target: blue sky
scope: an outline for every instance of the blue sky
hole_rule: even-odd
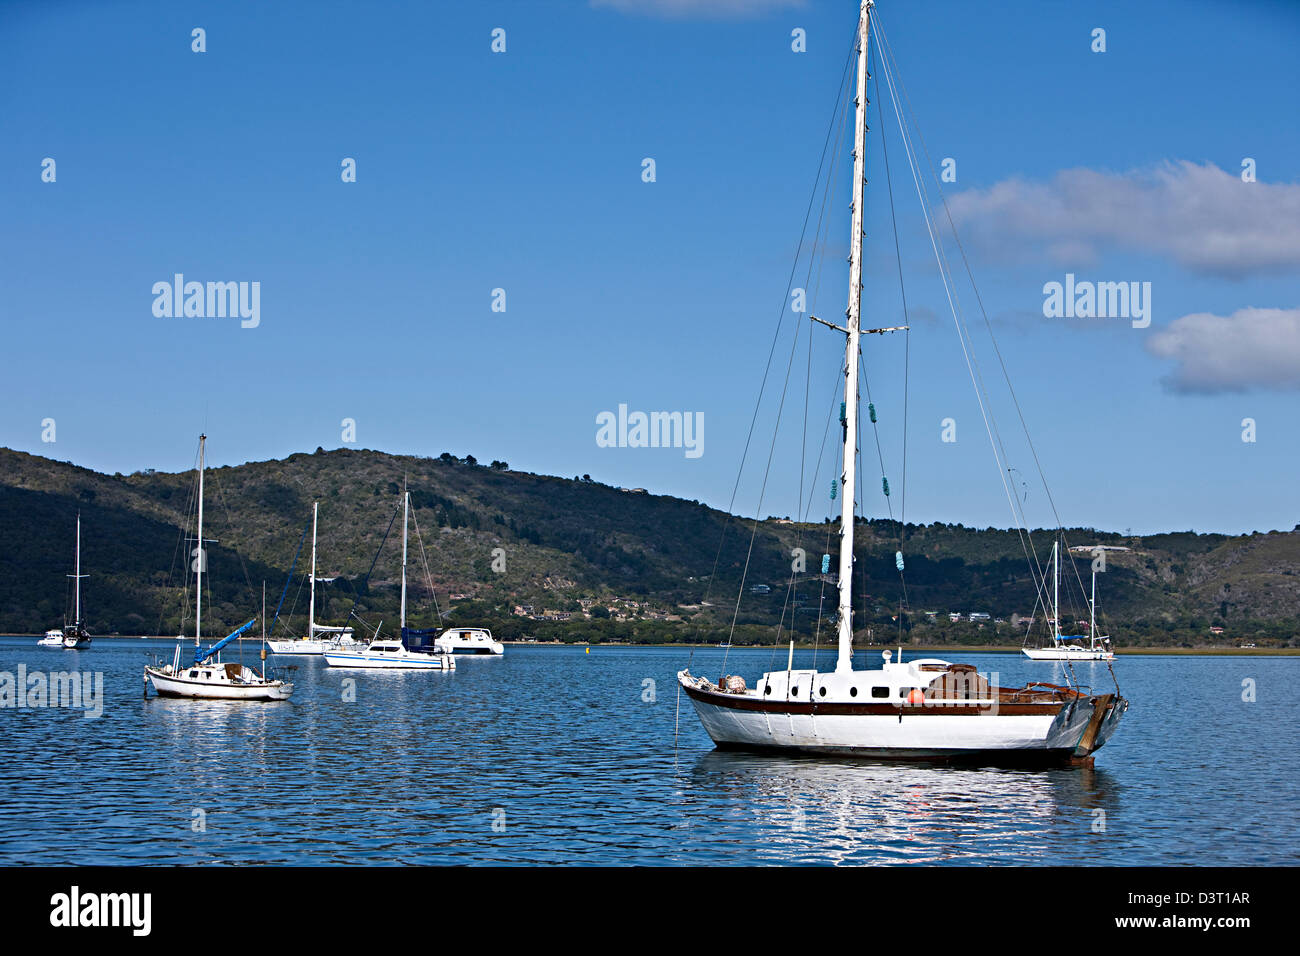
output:
[[[856,18],[856,3],[766,0],[632,0],[477,3],[222,3],[6,3],[0,7],[0,315],[5,353],[0,444],[110,472],[189,467],[200,428],[218,465],[343,446],[342,419],[356,420],[356,447],[422,455],[467,454],[546,474],[582,475],[727,507]],[[1063,522],[1132,531],[1289,529],[1295,525],[1300,373],[1300,141],[1294,51],[1300,38],[1300,4],[1266,3],[880,2],[879,13],[931,156],[956,159],[957,182],[944,185]],[[892,117],[885,111],[887,141],[909,306],[907,518],[1006,526],[1011,518],[937,276]],[[778,388],[798,324],[800,347],[761,513],[797,513],[807,320],[786,313],[775,357]],[[864,323],[893,325],[899,317],[897,266],[873,102]],[[1152,324],[1043,317],[1043,285],[1069,273],[1082,280],[1151,282]],[[244,329],[236,318],[157,318],[152,287],[180,272],[189,280],[260,282],[260,325]],[[597,447],[596,415],[619,408],[702,413],[705,450]],[[869,339],[866,360],[895,507],[901,502],[903,338]],[[967,313],[1031,523],[1053,521],[992,357],[978,312]],[[828,251],[813,312],[841,316],[847,291],[847,149],[841,152]],[[810,445],[820,443],[842,346],[826,328],[814,335]],[[773,427],[775,395],[767,394],[735,509],[754,514]],[[865,432],[863,512],[884,514],[874,443]],[[811,499],[815,519],[831,512],[827,457]],[[1243,158],[1255,159],[1258,182],[1240,183]],[[340,181],[343,158],[356,159],[357,182]],[[957,442],[941,442],[942,419],[957,421]],[[193,27],[206,30],[206,53],[191,51]],[[807,52],[791,51],[793,29],[806,30]],[[506,289],[506,312],[491,311],[494,288]],[[42,420],[56,420],[56,442],[42,442]],[[655,159],[656,182],[642,182],[643,158]],[[506,30],[506,52],[490,51],[496,27]],[[56,182],[41,181],[44,158],[55,159]],[[1096,27],[1106,30],[1106,52],[1091,52]],[[1256,421],[1256,441],[1242,442],[1244,418]]]

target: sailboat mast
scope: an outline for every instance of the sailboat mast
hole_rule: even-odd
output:
[[[1095,564],[1092,569],[1090,607],[1090,616],[1089,639],[1090,647],[1095,648],[1096,644],[1096,611],[1095,607],[1096,581],[1096,569]]]
[[[1060,644],[1059,603],[1059,539],[1054,541],[1053,552],[1053,572],[1054,580],[1053,603],[1054,633],[1054,643]]]
[[[402,560],[401,598],[400,617],[400,626],[403,630],[406,625],[407,566],[408,525],[409,507],[409,492],[404,492],[403,554]]]
[[[79,625],[81,621],[80,596],[80,582],[81,578],[80,565],[80,516],[78,511],[76,526],[76,548],[74,573],[75,581],[75,614],[74,623]]]
[[[866,92],[869,12],[874,0],[863,0],[860,8],[855,121],[849,299],[846,314],[847,339],[845,365],[845,411],[842,485],[841,544],[839,568],[838,647],[836,672],[849,672],[852,668],[852,592],[856,472],[861,289],[862,279],[863,193],[865,173]]]
[[[203,504],[204,458],[206,435],[200,435],[200,442],[198,476],[198,483],[197,537],[195,555],[196,587],[196,619],[195,642],[196,651],[200,646],[201,642],[201,604],[202,590],[201,581],[204,560],[203,539]]]
[[[309,616],[309,628],[307,637],[314,640],[315,630],[314,616],[316,559],[317,547],[317,524],[318,502],[313,502],[313,539],[310,581]]]

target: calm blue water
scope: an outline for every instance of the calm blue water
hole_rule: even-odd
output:
[[[33,639],[0,639],[0,671],[88,669],[104,673],[106,706],[99,720],[68,710],[0,709],[5,760],[0,795],[0,864],[262,863],[567,864],[987,863],[1232,864],[1295,863],[1300,857],[1295,810],[1300,794],[1295,761],[1300,658],[1124,657],[1115,666],[1132,708],[1093,770],[1013,771],[892,766],[810,758],[756,757],[715,752],[684,697],[674,751],[675,673],[688,658],[683,649],[508,647],[504,659],[461,659],[454,674],[343,672],[302,657],[293,701],[276,704],[201,703],[141,698],[145,651],[170,653],[171,642],[102,640],[85,652],[37,650]],[[1059,678],[1057,667],[1005,654],[949,654],[1011,682]],[[772,664],[771,650],[732,650],[729,669],[752,681]],[[693,671],[717,675],[723,649],[696,650]],[[1109,686],[1103,665],[1075,665],[1101,691]],[[1246,677],[1255,680],[1257,701],[1241,700]],[[355,679],[356,702],[344,701],[344,678]],[[800,652],[795,666],[809,666],[812,652]]]

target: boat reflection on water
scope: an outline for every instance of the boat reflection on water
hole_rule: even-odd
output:
[[[751,843],[754,863],[872,864],[907,863],[952,864],[1063,862],[1062,853],[1078,859],[1090,839],[1105,838],[1105,819],[1117,806],[1117,785],[1111,774],[1095,768],[1021,770],[924,765],[912,763],[865,763],[859,760],[710,751],[683,769],[689,778],[683,791],[683,830],[707,830],[711,847],[733,826],[739,839]],[[712,794],[715,799],[698,803],[699,794]],[[757,827],[760,838],[745,837]],[[683,850],[691,856],[689,835]],[[710,819],[714,810],[722,810],[721,817]]]

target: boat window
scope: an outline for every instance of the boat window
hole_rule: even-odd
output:
[[[797,684],[792,686],[790,692],[792,696],[798,696],[798,688]]]
[[[822,686],[819,690],[820,696],[825,697],[827,693],[827,690],[825,686]]]
[[[770,695],[772,689],[770,685],[766,685],[764,688],[764,695]]]
[[[856,697],[858,693],[857,687],[850,687],[850,697]]]
[[[899,689],[898,697],[903,698],[908,697],[911,691],[917,689],[915,688],[904,687]]]
[[[191,678],[197,678],[198,676],[198,672],[196,671],[190,671],[189,676]]]
[[[872,687],[872,698],[887,698],[889,695],[889,687]]]

